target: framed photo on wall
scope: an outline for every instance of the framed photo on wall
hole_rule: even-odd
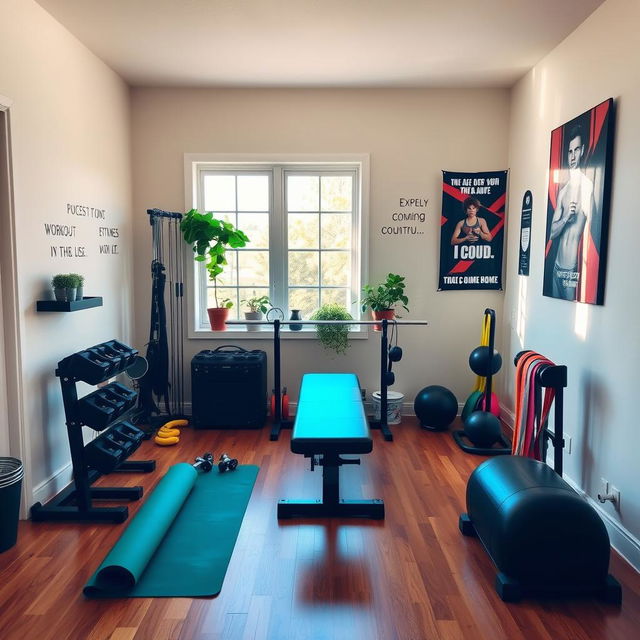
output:
[[[604,288],[608,232],[614,114],[614,101],[610,98],[552,131],[551,137],[544,271],[543,295],[564,300],[602,305],[604,300]]]

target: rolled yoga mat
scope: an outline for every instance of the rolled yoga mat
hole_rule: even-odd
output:
[[[190,597],[213,596],[220,592],[226,571],[259,468],[252,465],[241,465],[234,471],[220,473],[215,469],[208,473],[198,473],[190,464],[180,463],[171,467],[150,495],[84,588],[84,595],[95,598],[122,597]]]

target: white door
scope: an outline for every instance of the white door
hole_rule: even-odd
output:
[[[5,353],[4,322],[4,311],[2,307],[2,284],[5,277],[2,266],[2,261],[0,261],[0,456],[8,456],[10,451],[9,440],[9,434],[7,394],[7,378]],[[4,169],[5,163],[0,161],[0,215],[0,221],[4,218],[10,207],[10,199],[8,177]],[[6,112],[0,109],[0,150],[1,158],[7,158],[9,152],[6,131],[7,131]]]

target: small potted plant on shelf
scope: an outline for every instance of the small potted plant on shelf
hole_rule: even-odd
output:
[[[226,321],[229,311],[233,304],[229,299],[218,301],[217,291],[218,279],[223,272],[227,262],[225,254],[228,248],[237,249],[245,246],[249,239],[244,232],[234,227],[231,223],[214,218],[211,212],[200,213],[197,209],[192,209],[183,216],[180,225],[183,238],[193,249],[196,261],[205,263],[209,279],[213,282],[215,307],[207,309],[212,330],[221,331],[226,329]]]
[[[75,279],[76,286],[75,300],[83,300],[83,295],[84,275],[74,273],[69,275]]]
[[[75,278],[72,274],[57,274],[52,279],[51,283],[54,290],[55,301],[70,302],[75,300],[76,292],[76,284],[77,282]]]
[[[262,320],[263,314],[266,314],[271,305],[268,295],[256,296],[255,291],[254,292],[254,296],[241,302],[245,304],[249,310],[244,313],[246,320]],[[260,325],[246,324],[247,331],[260,331]]]
[[[392,319],[396,318],[395,306],[399,304],[408,312],[408,299],[404,291],[405,288],[404,277],[396,274],[389,273],[385,282],[375,286],[365,285],[362,290],[363,294],[361,302],[363,313],[370,307],[374,320]],[[381,331],[381,325],[374,325],[374,330]]]
[[[351,329],[351,325],[316,325],[316,331],[318,338],[325,349],[331,350],[335,350],[337,354],[345,354],[349,346],[348,334]],[[353,320],[353,318],[344,306],[334,303],[328,303],[323,305],[311,316],[311,320]]]

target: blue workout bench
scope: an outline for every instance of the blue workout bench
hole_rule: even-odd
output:
[[[311,458],[311,470],[317,463],[323,467],[323,500],[309,500],[303,501],[279,500],[277,514],[278,518],[311,517],[358,517],[378,519],[384,519],[384,504],[382,500],[345,500],[339,498],[339,467],[344,464],[360,464],[360,459],[342,459],[340,454],[356,454],[372,452],[373,444],[364,410],[359,382],[355,374],[308,373],[303,376],[291,441],[291,451]],[[320,461],[316,462],[316,457],[321,457]]]

